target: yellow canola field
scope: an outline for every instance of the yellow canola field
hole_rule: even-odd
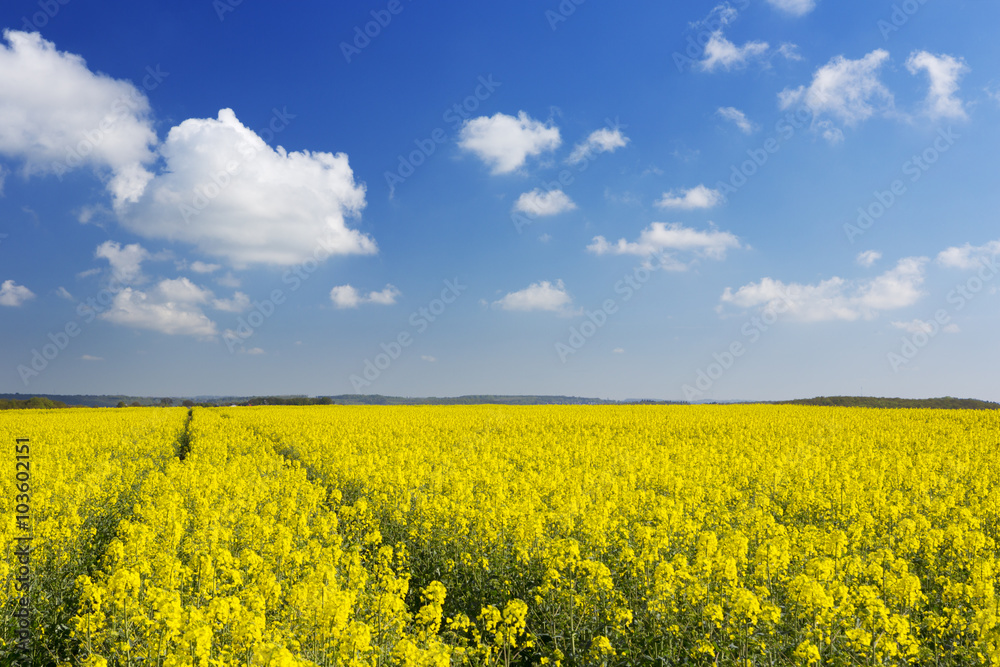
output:
[[[178,440],[184,429],[187,411],[182,409],[131,409],[15,410],[0,412],[0,441],[4,446],[0,465],[0,543],[5,550],[0,565],[0,607],[0,665],[13,649],[15,621],[11,614],[21,593],[15,589],[18,537],[32,536],[30,562],[34,580],[31,597],[34,615],[32,664],[48,664],[68,656],[57,648],[70,644],[69,620],[76,612],[76,578],[96,565],[122,517],[130,513],[136,489],[148,473],[161,468],[178,454]],[[28,526],[18,526],[17,504],[29,505]],[[16,439],[28,439],[21,444],[23,465],[16,469]],[[17,473],[27,473],[28,481],[17,482]]]
[[[62,655],[87,665],[688,665],[983,665],[1000,663],[997,582],[1000,499],[1000,413],[985,411],[887,410],[769,406],[322,407],[193,409],[188,457],[163,459],[138,474],[132,503],[102,547],[99,561],[75,573],[74,609]],[[71,521],[72,508],[56,504],[50,514]],[[122,486],[118,478],[95,479],[98,488]]]

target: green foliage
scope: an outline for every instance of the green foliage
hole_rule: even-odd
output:
[[[26,400],[12,399],[0,399],[0,410],[17,409],[46,409],[67,408],[66,404],[60,401],[54,401],[48,398],[36,396]]]
[[[778,402],[774,404],[825,406],[883,408],[913,408],[936,409],[1000,409],[1000,404],[976,399],[962,399],[950,397],[923,399],[886,398],[866,397],[833,396],[835,397],[820,397],[809,399],[799,399],[788,401]]]

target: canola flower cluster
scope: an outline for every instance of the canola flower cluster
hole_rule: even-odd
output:
[[[31,423],[0,421],[0,436],[33,429],[75,438],[81,431],[71,420],[84,420],[111,445],[94,460],[81,458],[75,472],[53,471],[45,506],[50,526],[42,575],[62,580],[60,636],[50,636],[52,664],[173,665],[987,665],[1000,663],[1000,600],[995,589],[1000,555],[1000,415],[989,411],[885,410],[779,406],[314,407],[195,408],[189,425],[184,410],[57,412]],[[68,448],[38,454],[62,466]],[[187,457],[174,456],[182,439],[191,443]],[[96,521],[103,529],[77,535]]]
[[[0,577],[0,665],[13,652],[15,639],[14,607],[22,595],[14,587],[16,537],[30,535],[32,580],[30,596],[35,619],[32,664],[54,664],[68,656],[57,649],[70,643],[70,619],[76,614],[76,578],[96,567],[121,518],[130,514],[139,485],[150,472],[161,469],[179,454],[177,446],[185,425],[186,409],[145,409],[41,410],[0,411],[0,443],[4,444],[0,463],[0,543],[3,547]],[[23,495],[16,480],[14,444],[18,438],[27,438],[30,451],[28,493]],[[30,498],[30,518],[25,526],[18,526],[15,508],[26,494]]]

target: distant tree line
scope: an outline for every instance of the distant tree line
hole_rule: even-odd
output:
[[[61,401],[54,401],[47,398],[35,396],[29,399],[0,399],[0,410],[21,409],[44,409],[67,408],[67,404]]]
[[[272,396],[268,397],[255,397],[242,401],[237,405],[248,406],[258,406],[262,405],[277,406],[285,405],[296,406],[325,405],[329,405],[333,404],[333,400],[329,397],[311,397],[301,396],[281,397]]]
[[[835,396],[777,402],[774,404],[853,407],[886,408],[915,408],[938,409],[1000,409],[1000,403],[971,399],[962,399],[951,397],[920,399]]]

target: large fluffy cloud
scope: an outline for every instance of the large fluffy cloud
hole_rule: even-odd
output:
[[[372,238],[347,226],[344,218],[358,215],[365,205],[365,187],[356,183],[346,155],[321,152],[287,152],[282,148],[272,149],[258,135],[240,123],[231,109],[222,109],[216,119],[190,119],[171,129],[160,151],[167,165],[149,184],[141,198],[122,215],[123,222],[135,232],[146,237],[176,240],[192,244],[205,254],[228,259],[236,268],[254,264],[293,265],[311,257],[335,254],[373,254],[378,250]]]
[[[734,291],[727,287],[721,298],[722,303],[742,308],[760,308],[786,313],[791,317],[803,321],[852,320],[873,318],[880,312],[914,305],[922,295],[920,287],[924,280],[924,270],[927,262],[926,258],[911,257],[900,260],[894,268],[872,279],[854,282],[836,276],[815,284],[786,283],[767,277],[758,282],[745,285]]]
[[[26,174],[62,173],[84,165],[94,168],[106,179],[116,207],[135,200],[151,176],[145,166],[153,161],[157,137],[151,126],[149,101],[133,84],[90,71],[80,56],[59,51],[37,33],[7,30],[3,33],[8,45],[0,44],[0,152],[23,160]]]
[[[824,131],[824,136],[832,142],[842,139],[842,131],[822,116],[829,116],[848,126],[853,126],[878,113],[884,113],[892,109],[894,102],[893,96],[879,79],[879,71],[889,58],[889,52],[878,48],[857,61],[837,56],[816,71],[809,86],[801,86],[796,89],[786,89],[779,94],[780,105],[784,110],[801,103],[813,111],[815,121]]]
[[[59,175],[78,167],[93,167],[103,178],[112,197],[113,211],[123,224],[139,235],[191,244],[208,255],[226,259],[236,268],[254,264],[289,265],[337,254],[373,254],[378,250],[372,238],[346,225],[346,218],[359,215],[365,204],[365,187],[356,183],[346,155],[323,152],[289,152],[269,147],[262,138],[241,124],[230,109],[220,110],[217,119],[190,119],[171,129],[162,145],[153,129],[149,100],[133,84],[90,71],[82,57],[60,51],[36,33],[5,31],[6,46],[0,42],[0,153],[22,160],[26,175],[53,173]],[[143,83],[148,89],[168,74],[152,68]],[[161,157],[164,169],[154,174],[148,166]],[[126,259],[108,256],[109,262]]]
[[[459,145],[462,149],[472,152],[491,167],[493,174],[501,174],[513,172],[523,166],[529,156],[536,156],[544,152],[553,150],[559,146],[561,142],[559,129],[531,118],[522,110],[517,117],[498,113],[491,117],[484,116],[466,120],[460,132]]]

